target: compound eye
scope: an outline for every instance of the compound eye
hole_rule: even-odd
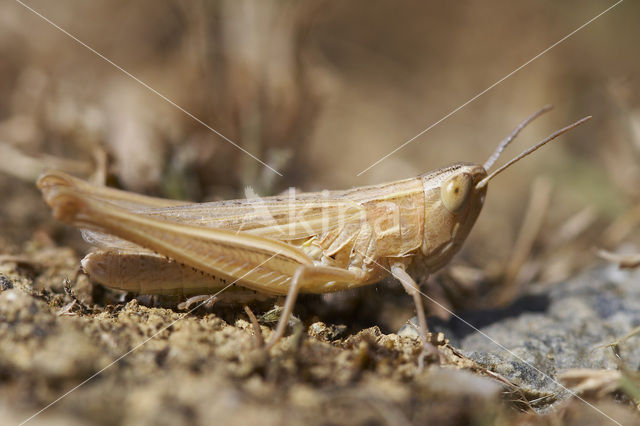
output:
[[[470,175],[465,173],[461,173],[452,177],[441,186],[441,198],[444,205],[447,210],[452,213],[455,213],[460,210],[468,198],[471,190],[472,179]]]

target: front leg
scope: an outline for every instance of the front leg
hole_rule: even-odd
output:
[[[391,266],[391,273],[402,285],[406,292],[413,298],[419,325],[419,334],[425,353],[432,355],[437,359],[439,359],[439,353],[436,347],[427,340],[428,327],[421,294],[418,285],[406,271],[406,266],[402,263],[396,263]]]

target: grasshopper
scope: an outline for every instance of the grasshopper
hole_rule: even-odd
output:
[[[377,282],[392,274],[413,298],[418,316],[421,340],[427,348],[427,323],[418,286],[406,270],[412,262],[420,262],[430,274],[445,266],[458,251],[472,228],[483,206],[489,181],[510,166],[557,137],[591,118],[586,117],[552,134],[489,174],[489,170],[506,147],[530,121],[549,110],[548,105],[526,119],[502,142],[483,165],[460,163],[409,179],[339,191],[319,192],[195,204],[149,197],[115,189],[93,185],[58,171],[49,171],[42,174],[37,183],[55,218],[83,229],[86,239],[106,248],[90,254],[82,260],[83,269],[93,280],[111,288],[149,294],[178,294],[183,296],[219,292],[228,288],[240,299],[257,295],[286,297],[278,325],[267,345],[268,350],[283,336],[298,293],[324,293],[340,291]]]

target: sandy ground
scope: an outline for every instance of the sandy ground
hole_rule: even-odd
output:
[[[508,424],[549,423],[581,424],[586,418],[593,424],[607,424],[607,418],[597,416],[592,408],[574,399],[556,405],[550,414],[543,414],[545,406],[527,386],[519,387],[477,364],[448,343],[443,335],[433,335],[441,354],[440,365],[427,359],[420,370],[421,347],[416,339],[383,332],[376,326],[349,333],[345,325],[314,321],[314,315],[302,314],[302,321],[268,354],[262,349],[248,317],[241,308],[218,309],[215,313],[200,310],[187,314],[176,309],[145,307],[137,300],[109,303],[110,298],[122,297],[93,287],[82,275],[71,291],[63,289],[66,278],[74,275],[78,261],[71,250],[33,245],[27,259],[2,262],[0,304],[0,386],[3,395],[0,408],[5,425],[29,420],[30,424],[313,424]],[[589,401],[626,425],[637,418],[623,394],[620,403],[606,397]],[[268,339],[272,327],[261,324],[261,334]]]

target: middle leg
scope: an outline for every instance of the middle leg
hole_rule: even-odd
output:
[[[266,351],[270,350],[284,335],[287,325],[292,313],[298,295],[300,290],[306,282],[315,281],[354,283],[361,282],[363,277],[355,272],[339,268],[323,266],[315,266],[301,265],[296,270],[292,277],[290,286],[280,318],[274,334],[266,345]]]

